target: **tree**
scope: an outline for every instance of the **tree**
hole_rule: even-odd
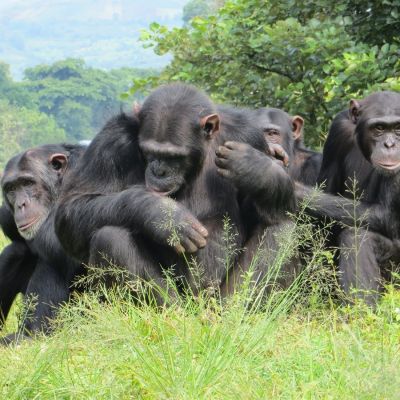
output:
[[[56,122],[45,114],[25,108],[18,108],[10,104],[5,100],[0,100],[0,142],[2,145],[0,148],[0,171],[10,157],[23,150],[37,145],[49,143],[56,143],[66,141],[65,132],[57,126]]]
[[[143,75],[141,70],[125,68],[108,72],[86,66],[83,60],[75,59],[68,59],[49,65],[43,65],[25,70],[26,86],[29,91],[37,93],[37,103],[39,110],[55,118],[59,126],[65,130],[69,140],[78,140],[90,138],[100,129],[109,117],[120,110],[122,104],[121,93],[127,90],[133,77]]]
[[[192,18],[189,26],[170,29],[153,23],[148,31],[143,33],[142,40],[158,54],[172,53],[174,59],[159,77],[143,80],[140,85],[133,85],[132,92],[164,82],[178,80],[190,82],[204,88],[217,101],[255,107],[270,106],[282,108],[293,114],[300,114],[306,119],[306,137],[308,144],[318,146],[333,116],[346,106],[350,97],[362,97],[377,89],[400,89],[399,31],[394,23],[400,9],[398,1],[388,1],[393,7],[388,9],[381,1],[339,0],[333,3],[327,0],[318,0],[311,2],[304,0],[290,0],[283,2],[276,0],[229,0],[213,16]],[[382,21],[378,27],[376,21]]]

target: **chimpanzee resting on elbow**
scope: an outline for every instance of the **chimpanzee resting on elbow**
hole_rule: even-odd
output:
[[[177,84],[163,86],[153,91],[145,101],[139,112],[132,116],[120,115],[112,119],[94,139],[82,159],[81,164],[70,176],[64,187],[56,219],[57,234],[66,250],[82,261],[97,264],[104,265],[104,254],[117,265],[124,266],[136,277],[164,286],[164,269],[174,264],[174,269],[170,270],[176,280],[195,293],[202,288],[219,288],[226,275],[226,268],[220,260],[224,259],[223,220],[226,215],[239,232],[236,238],[239,247],[243,244],[245,232],[236,188],[217,173],[214,163],[216,148],[228,140],[248,142],[254,147],[265,151],[265,142],[262,133],[248,125],[244,116],[230,115],[234,123],[229,123],[228,115],[219,115],[218,110],[206,95],[191,86]],[[193,253],[201,271],[192,271],[179,254],[184,251]],[[175,226],[179,241],[171,243],[175,246],[175,253],[167,243]]]
[[[40,331],[48,331],[50,321],[61,304],[70,298],[70,286],[75,276],[82,271],[81,265],[66,254],[62,248],[54,232],[54,208],[65,173],[75,166],[77,160],[85,149],[81,146],[61,144],[59,145],[44,145],[30,149],[11,158],[6,165],[1,181],[4,203],[0,210],[0,226],[12,242],[4,248],[0,256],[0,328],[6,319],[13,302],[18,293],[23,293],[25,301],[29,307],[27,317],[20,328],[21,336]],[[12,334],[1,340],[6,343],[18,338],[19,334]]]
[[[387,277],[391,262],[399,263],[400,257],[398,243],[400,232],[400,209],[399,205],[400,193],[400,93],[383,91],[374,93],[362,100],[351,100],[349,110],[339,113],[332,123],[323,152],[323,160],[318,182],[325,182],[327,192],[348,197],[352,196],[347,189],[353,185],[352,180],[356,180],[358,194],[362,194],[362,202],[357,206],[355,218],[365,219],[359,222],[368,226],[369,231],[361,230],[357,234],[351,229],[345,229],[335,233],[338,247],[343,249],[339,258],[340,282],[345,291],[349,292],[352,288],[360,290],[359,295],[372,304],[376,301],[377,293],[382,287],[382,278]],[[351,224],[351,219],[342,215],[347,214],[354,204],[344,204],[343,199],[328,195],[322,197],[319,205],[324,214],[339,220],[349,220]]]

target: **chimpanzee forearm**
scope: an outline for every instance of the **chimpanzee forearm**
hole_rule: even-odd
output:
[[[105,226],[125,227],[133,233],[144,233],[152,239],[166,245],[174,228],[179,229],[183,225],[189,230],[196,230],[206,236],[207,231],[187,209],[170,198],[148,191],[141,185],[136,185],[118,193],[94,195],[90,194],[75,195],[66,199],[58,208],[56,216],[56,231],[64,247],[76,257],[81,260],[87,260],[90,240],[96,231]],[[70,237],[76,238],[71,242]]]
[[[296,200],[299,202],[305,201],[307,214],[319,218],[327,217],[331,219],[342,223],[351,227],[355,225],[359,226],[368,227],[371,231],[385,232],[385,228],[384,224],[387,220],[384,209],[378,205],[370,205],[366,203],[327,193],[316,191],[314,188],[306,186],[296,182],[295,187]]]
[[[224,146],[220,146],[217,152],[216,164],[221,175],[233,181],[238,190],[253,203],[262,219],[266,219],[268,223],[273,223],[281,220],[287,212],[291,212],[295,210],[295,199],[294,186],[292,180],[286,170],[272,158],[244,143],[232,142],[227,142]]]
[[[50,322],[61,305],[69,300],[70,292],[69,286],[72,282],[67,281],[61,271],[58,271],[56,266],[50,265],[39,259],[37,264],[27,287],[24,300],[26,309],[25,312],[25,317],[22,323],[21,331],[25,331],[29,334],[41,331],[48,332],[50,328]]]
[[[30,252],[27,246],[22,242],[13,242],[4,248],[0,256],[0,328],[6,319],[11,306],[18,293],[24,293],[28,284],[31,275],[35,266],[36,259]]]

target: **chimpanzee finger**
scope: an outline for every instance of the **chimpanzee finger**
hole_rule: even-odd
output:
[[[225,169],[217,168],[217,172],[222,176],[226,178],[231,178],[232,174],[231,171]]]
[[[205,238],[208,237],[208,231],[202,224],[197,221],[198,222],[193,222],[191,225],[191,227],[199,233]]]
[[[180,245],[184,248],[184,252],[191,253],[195,253],[198,249],[198,248],[191,240],[186,237],[181,238]]]
[[[205,238],[195,230],[187,226],[186,235],[198,248],[202,248],[206,246],[207,242]]]
[[[227,158],[231,152],[226,146],[219,146],[217,150],[216,151],[216,155],[221,158]]]
[[[283,148],[278,147],[280,148],[275,148],[275,152],[281,157],[283,162],[286,167],[289,165],[289,157],[285,150],[283,150]]]
[[[268,145],[269,147],[268,151],[271,156],[277,159],[277,161],[282,161],[282,162],[284,166],[288,166],[289,164],[289,157],[288,155],[281,145],[277,144],[273,144],[269,143]]]
[[[185,249],[180,243],[176,245],[175,244],[174,248],[176,252],[176,253],[180,254],[185,252]]]
[[[215,161],[215,163],[218,167],[226,169],[228,167],[229,161],[228,159],[220,158],[216,158]]]
[[[247,146],[243,143],[232,141],[228,141],[224,143],[224,145],[225,147],[231,150],[238,150],[242,149]]]

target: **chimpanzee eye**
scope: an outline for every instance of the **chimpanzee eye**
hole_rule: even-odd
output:
[[[395,125],[394,130],[397,135],[400,134],[400,124],[396,124],[398,125]]]
[[[52,160],[51,163],[52,168],[57,171],[61,169],[62,167],[62,163],[60,161],[56,160]]]
[[[375,130],[380,132],[383,131],[384,131],[384,129],[383,125],[381,125],[377,124],[379,125],[375,125]]]
[[[268,129],[264,131],[266,132],[265,133],[270,136],[280,135],[278,134],[280,133],[276,130],[272,129]]]

